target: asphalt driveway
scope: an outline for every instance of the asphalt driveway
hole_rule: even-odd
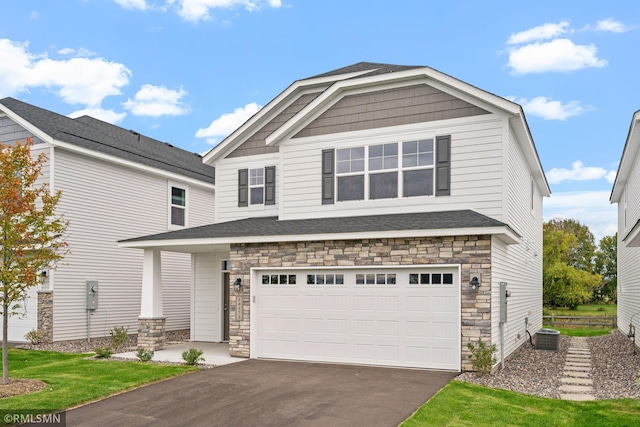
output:
[[[247,361],[204,370],[130,391],[68,411],[66,415],[67,426],[260,426],[397,426],[450,380],[457,373],[434,371],[260,360]]]

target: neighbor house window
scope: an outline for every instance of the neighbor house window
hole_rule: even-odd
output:
[[[260,168],[260,169],[249,169],[250,178],[249,182],[250,198],[250,204],[254,205],[263,204],[264,202],[264,169]]]
[[[426,139],[340,149],[336,150],[335,170],[337,189],[337,201],[387,199],[401,197],[433,196],[435,190],[436,150],[434,139]],[[441,170],[440,196],[448,194],[449,180],[449,137],[446,137],[442,148],[444,156],[440,164],[444,166]],[[331,201],[325,200],[333,193],[327,185],[327,172],[323,169],[323,205]]]
[[[169,212],[169,223],[170,227],[185,227],[187,224],[187,187],[169,183],[169,197],[170,201]]]

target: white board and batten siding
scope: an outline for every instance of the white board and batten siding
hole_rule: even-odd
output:
[[[507,214],[505,220],[523,238],[520,243],[508,245],[494,237],[492,243],[492,342],[497,344],[499,356],[501,347],[499,321],[500,282],[506,282],[511,295],[507,300],[507,321],[504,325],[504,356],[507,357],[528,339],[525,327],[525,317],[528,321],[528,330],[533,336],[542,326],[542,189],[535,188],[533,210],[531,206],[531,173],[522,151],[513,134],[509,132],[505,152],[507,168],[504,185],[506,190],[505,207]]]
[[[636,157],[626,177],[627,181],[618,202],[618,300],[617,304],[618,316],[618,326],[626,334],[628,330],[633,316],[633,323],[637,328],[638,333],[640,334],[640,300],[640,247],[629,247],[627,242],[623,240],[640,218],[640,180],[640,157]]]
[[[278,200],[280,218],[290,220],[323,217],[332,217],[361,215],[364,210],[372,214],[394,214],[400,212],[422,212],[426,210],[455,210],[472,208],[478,212],[502,221],[502,147],[504,119],[495,115],[485,115],[443,121],[397,126],[392,129],[379,128],[370,130],[303,138],[288,139],[279,144],[282,158],[280,194]],[[451,135],[451,195],[446,197],[420,197],[343,202],[326,205],[321,205],[321,175],[322,149],[336,149],[414,140],[422,138],[434,138],[440,135]]]
[[[398,266],[342,268],[252,269],[251,306],[251,357],[309,361],[452,370],[460,371],[460,267],[449,265],[435,266]],[[411,283],[410,273],[449,275],[450,282],[437,285]],[[357,274],[372,275],[376,283],[357,283]],[[393,282],[385,278],[393,274]]]
[[[191,341],[221,342],[223,338],[223,294],[222,271],[221,266],[223,261],[229,257],[227,253],[193,253],[193,303],[191,323]]]
[[[87,338],[87,319],[85,285],[86,280],[99,281],[98,309],[90,315],[91,328],[90,335],[95,337],[108,335],[113,326],[127,326],[132,333],[137,330],[137,319],[140,313],[143,252],[139,250],[118,248],[116,242],[123,239],[168,231],[168,179],[160,175],[144,172],[60,149],[55,149],[55,187],[63,192],[58,208],[70,222],[67,235],[70,252],[54,275],[54,341]],[[188,329],[190,324],[191,258],[189,254],[162,252],[163,302],[167,329]],[[213,222],[214,198],[213,191],[188,183],[189,226],[196,226]],[[172,178],[171,182],[181,183]]]

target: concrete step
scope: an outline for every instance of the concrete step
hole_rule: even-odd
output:
[[[591,367],[589,366],[569,366],[565,365],[564,367],[564,371],[584,372],[589,372],[591,371]]]
[[[585,394],[592,393],[594,389],[590,386],[582,385],[577,385],[565,384],[559,387],[560,392],[570,393]]]
[[[560,379],[561,382],[567,384],[588,385],[593,385],[593,381],[592,379],[584,378],[580,378],[566,377]]]
[[[566,371],[566,369],[563,373],[563,377],[583,378],[589,378],[589,373],[584,372],[570,371]]]
[[[588,394],[560,394],[560,399],[564,400],[581,401],[591,401],[595,400],[595,396]]]

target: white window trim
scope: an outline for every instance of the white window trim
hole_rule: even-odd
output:
[[[189,189],[188,185],[183,184],[172,181],[168,181],[167,194],[167,228],[171,230],[183,229],[189,227],[189,210],[190,200]],[[185,205],[184,209],[185,213],[185,223],[183,226],[174,224],[172,224],[171,211],[173,206],[172,201],[172,188],[177,188],[185,190]]]
[[[435,135],[426,137],[425,136],[406,138],[407,139],[383,142],[373,142],[366,144],[343,147],[336,148],[336,154],[334,162],[335,173],[334,178],[335,197],[334,202],[338,204],[347,203],[396,199],[415,199],[421,197],[434,198],[436,185],[435,178],[435,157],[436,159]],[[433,153],[434,157],[432,166],[413,166],[403,167],[403,143],[415,140],[417,141],[432,139],[434,146]],[[403,179],[403,175],[405,171],[414,171],[416,170],[432,170],[432,194],[428,195],[414,196],[404,196]],[[373,146],[391,144],[396,143],[398,147],[398,164],[396,168],[381,169],[372,171],[369,168],[369,148]],[[394,198],[384,198],[372,199],[370,196],[370,181],[369,177],[376,174],[389,173],[397,172],[397,192],[398,196]],[[364,159],[364,171],[339,173],[337,170],[337,151],[345,149],[357,148],[364,147],[365,154]],[[338,200],[338,177],[359,176],[364,175],[364,198],[361,200]]]
[[[253,167],[248,168],[248,206],[265,206],[265,187],[266,173],[265,166],[260,167]],[[262,184],[258,185],[252,185],[251,180],[251,170],[262,170]],[[252,203],[251,190],[255,188],[262,188],[262,203]]]

